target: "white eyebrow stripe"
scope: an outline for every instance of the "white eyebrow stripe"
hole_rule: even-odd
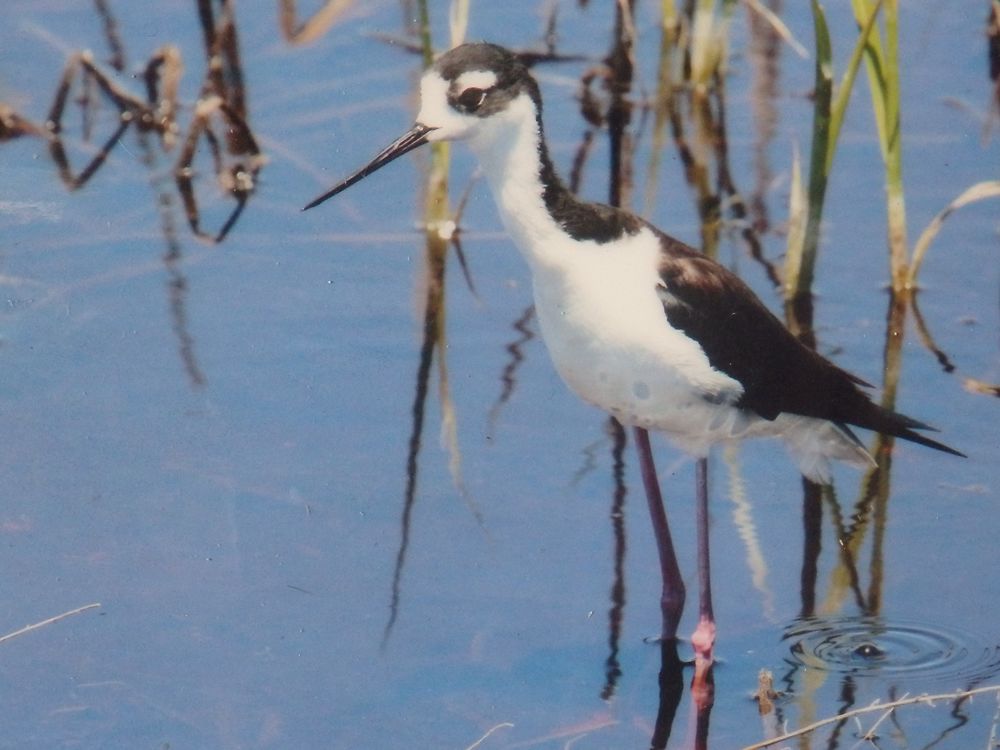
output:
[[[472,70],[461,74],[456,81],[459,90],[463,91],[469,88],[489,89],[496,85],[498,79],[496,73],[486,70]]]

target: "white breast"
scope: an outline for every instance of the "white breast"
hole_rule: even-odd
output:
[[[659,242],[652,232],[645,230],[621,241],[603,244],[560,240],[568,246],[545,256],[566,261],[533,266],[535,303],[542,334],[556,368],[569,387],[583,399],[611,413],[624,423],[667,431],[675,437],[696,436],[699,444],[725,438],[721,434],[713,439],[713,423],[729,438],[740,419],[738,410],[730,406],[743,392],[738,382],[713,368],[697,343],[669,325],[656,291]]]

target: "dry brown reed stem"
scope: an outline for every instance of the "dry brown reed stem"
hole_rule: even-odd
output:
[[[300,45],[309,44],[325,34],[344,14],[354,4],[354,0],[328,0],[307,19],[299,22],[296,0],[281,0],[279,7],[279,22],[283,37],[291,44]]]

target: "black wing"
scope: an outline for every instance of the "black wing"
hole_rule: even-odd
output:
[[[650,226],[664,245],[661,266],[661,296],[669,323],[697,342],[704,349],[711,365],[741,383],[745,392],[736,404],[771,421],[783,412],[825,419],[841,425],[849,424],[904,438],[946,452],[962,455],[950,448],[916,433],[913,429],[934,429],[922,423],[878,406],[858,387],[866,382],[838,367],[797,340],[742,280],[719,264]]]

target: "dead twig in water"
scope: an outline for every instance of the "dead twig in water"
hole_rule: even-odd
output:
[[[81,613],[88,610],[100,607],[101,603],[91,603],[49,618],[45,620],[32,624],[27,625],[17,630],[0,637],[0,643],[7,641],[24,634],[67,618]]]
[[[809,733],[827,725],[840,722],[846,719],[874,712],[890,712],[899,707],[921,703],[933,706],[935,702],[969,698],[977,694],[994,693],[1000,696],[1000,685],[994,685],[950,693],[933,695],[923,694],[911,697],[907,697],[887,703],[876,702],[866,707],[853,710],[820,720],[796,730],[752,745],[745,746],[742,750],[760,750],[789,739]]]
[[[503,722],[492,727],[479,739],[467,748],[465,750],[474,750],[479,747],[488,738],[496,731],[503,728],[513,728],[515,724],[508,722]]]

